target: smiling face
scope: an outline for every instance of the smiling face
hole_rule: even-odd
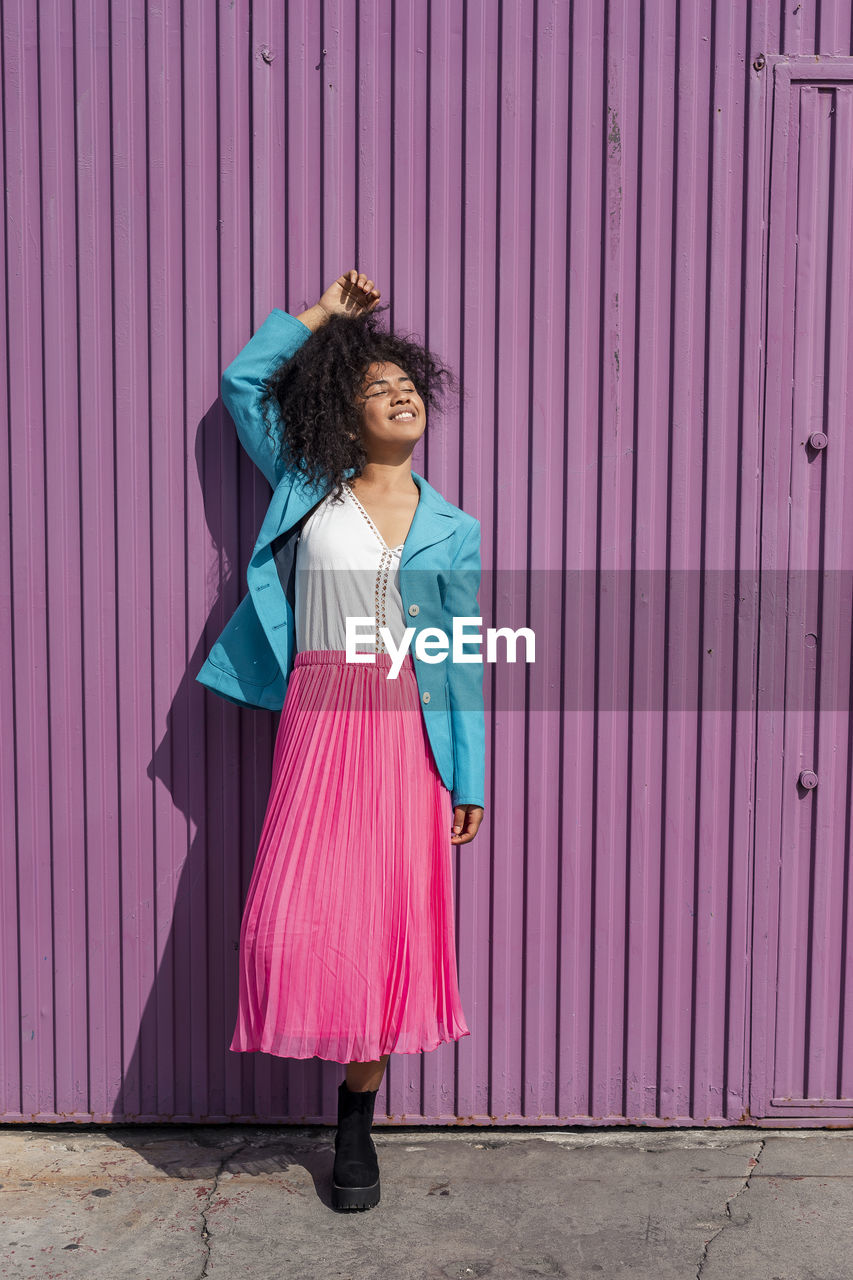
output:
[[[361,418],[361,436],[368,457],[391,459],[401,455],[408,455],[426,428],[426,413],[424,404],[406,370],[391,362],[374,362],[369,366],[362,383]]]

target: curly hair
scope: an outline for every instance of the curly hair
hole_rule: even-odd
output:
[[[334,499],[342,498],[341,482],[347,469],[354,468],[353,478],[361,473],[368,459],[360,435],[364,378],[372,362],[396,363],[409,375],[428,410],[442,411],[447,389],[456,392],[460,385],[454,373],[414,337],[379,328],[378,317],[385,307],[355,316],[334,314],[289,357],[271,371],[264,380],[261,403],[267,433],[276,447],[277,455],[286,467],[299,469],[313,484],[325,479],[335,489]]]

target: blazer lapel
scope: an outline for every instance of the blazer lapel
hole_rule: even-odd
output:
[[[268,564],[271,555],[270,545],[295,527],[303,516],[332,489],[330,484],[313,485],[304,483],[301,477],[288,483],[286,476],[273,495],[251,558],[251,565],[258,569]],[[454,531],[455,517],[453,508],[424,478],[413,471],[412,476],[420,491],[420,496],[401,556],[400,565],[401,569],[423,551],[451,535]],[[354,471],[351,467],[344,475],[349,476]]]
[[[420,490],[420,496],[411,525],[402,550],[400,561],[401,572],[420,554],[454,533],[455,519],[453,507],[421,476],[412,471],[412,476]]]

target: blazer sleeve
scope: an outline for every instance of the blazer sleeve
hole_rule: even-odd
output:
[[[455,663],[450,652],[447,674],[453,748],[454,774],[451,798],[453,806],[468,804],[485,808],[485,722],[483,688],[484,663],[480,661]],[[479,521],[473,520],[462,540],[452,562],[445,602],[452,621],[453,617],[480,617],[480,611],[477,599],[481,576],[481,529]],[[470,655],[477,652],[470,642],[462,646],[463,653]]]
[[[263,380],[281,362],[292,355],[311,335],[312,331],[295,317],[279,309],[274,309],[249,341],[224,371],[221,378],[221,392],[223,401],[234,421],[239,439],[245,450],[275,489],[285,472],[285,468],[277,457],[277,447],[267,432],[267,424],[261,408]],[[276,423],[277,405],[273,399],[266,408],[273,428]]]

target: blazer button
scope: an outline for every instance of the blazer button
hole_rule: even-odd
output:
[[[418,604],[414,603],[408,607],[408,613],[412,616],[416,616],[419,612],[419,608]]]
[[[428,704],[431,696],[429,691],[425,691],[422,696],[423,702]]]

